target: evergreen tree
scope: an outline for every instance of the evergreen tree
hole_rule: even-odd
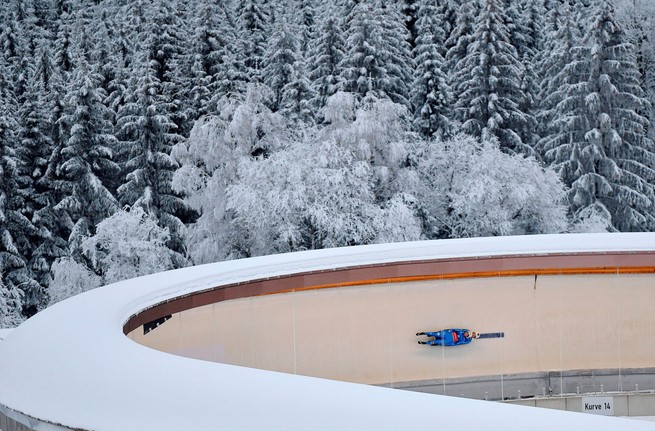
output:
[[[116,200],[107,186],[118,173],[119,169],[113,158],[116,145],[115,138],[112,134],[111,113],[103,103],[105,96],[99,87],[101,76],[92,70],[81,55],[77,61],[79,65],[72,77],[71,86],[64,99],[66,109],[60,121],[63,127],[66,140],[60,154],[55,174],[59,177],[56,184],[62,198],[56,207],[66,213],[70,228],[69,245],[72,254],[76,259],[81,258],[80,244],[84,237],[95,233],[95,228],[102,220],[115,212],[118,207]]]
[[[412,81],[415,67],[412,56],[412,48],[409,42],[411,36],[402,22],[402,16],[395,3],[389,3],[381,1],[380,18],[382,30],[382,37],[380,49],[383,54],[387,77],[382,83],[381,87],[384,92],[393,102],[402,104],[409,108],[411,106],[409,102],[410,94],[409,86]]]
[[[415,73],[412,97],[411,101],[414,108],[415,126],[425,137],[440,136],[447,134],[450,127],[450,114],[449,109],[451,102],[451,96],[447,81],[445,60],[439,51],[444,41],[444,33],[434,20],[437,15],[436,8],[426,3],[420,10],[416,26],[419,35],[416,41],[416,47],[414,51],[414,56],[417,67]]]
[[[294,66],[299,62],[298,47],[298,43],[295,35],[297,30],[292,26],[290,26],[284,18],[280,18],[277,23],[276,27],[266,51],[265,56],[267,63],[262,72],[263,81],[274,92],[275,100],[274,110],[276,111],[282,97],[282,89],[292,81],[294,73]]]
[[[653,206],[655,201],[653,189],[655,178],[655,156],[653,144],[646,136],[647,119],[638,113],[648,104],[642,96],[632,45],[625,41],[625,34],[615,19],[614,7],[609,1],[603,0],[596,13],[583,44],[574,48],[575,58],[565,68],[569,84],[557,108],[555,124],[560,131],[552,136],[550,146],[554,164],[560,169],[563,178],[570,187],[569,200],[574,217],[586,218],[598,213],[610,221],[613,227],[621,231],[648,231],[654,228]],[[559,167],[556,163],[565,160]]]
[[[27,82],[33,70],[33,60],[29,44],[28,33],[24,23],[25,18],[23,9],[20,6],[21,2],[12,2],[8,11],[8,21],[6,26],[0,34],[0,46],[6,65],[5,73],[8,73],[9,78],[5,84],[9,86],[18,104],[24,101],[25,94],[27,87]],[[19,15],[23,15],[22,19]]]
[[[313,124],[314,120],[314,115],[311,104],[314,95],[313,94],[310,83],[305,72],[305,66],[301,61],[297,61],[294,65],[291,81],[282,88],[280,106],[280,112],[294,124],[299,128]]]
[[[460,100],[462,95],[466,89],[466,84],[470,79],[469,75],[470,71],[466,64],[466,58],[469,47],[473,42],[473,37],[475,20],[478,14],[478,7],[477,2],[463,1],[457,10],[455,26],[445,43],[447,50],[445,55],[447,75],[449,80],[448,83],[453,93],[453,101]],[[463,113],[453,112],[454,119],[461,122],[463,119]]]
[[[537,147],[540,154],[548,163],[560,165],[568,160],[571,153],[570,147],[571,143],[567,133],[560,134],[559,125],[555,126],[554,121],[558,119],[558,106],[565,98],[570,85],[581,78],[570,76],[571,68],[566,68],[579,52],[574,49],[580,43],[581,35],[577,33],[577,27],[573,21],[573,16],[569,6],[569,1],[567,0],[558,8],[551,10],[553,26],[557,31],[551,31],[546,39],[543,59],[539,66],[542,79],[540,86],[538,122],[540,126],[539,131],[542,137]],[[573,178],[563,177],[564,183],[572,184]],[[574,168],[565,170],[572,173],[578,169]]]
[[[261,72],[266,64],[265,57],[266,43],[270,30],[271,21],[270,10],[266,1],[262,0],[237,0],[235,3],[235,11],[237,30],[237,39],[239,47],[239,54],[244,59],[245,70],[250,82],[261,82]]]
[[[374,12],[372,5],[363,2],[355,4],[347,19],[346,42],[346,52],[339,66],[341,70],[340,81],[340,90],[353,93],[362,98],[366,96],[368,92],[377,90],[377,85],[385,76],[385,70],[381,56],[375,48],[381,40],[379,24],[373,20]]]
[[[170,249],[177,252],[175,265],[179,267],[184,265],[184,246],[181,238],[183,223],[180,217],[184,217],[187,210],[185,205],[179,196],[173,192],[171,187],[172,177],[178,165],[170,158],[171,147],[182,139],[176,132],[176,126],[171,118],[171,105],[164,93],[163,85],[159,80],[159,66],[153,57],[156,53],[148,50],[135,87],[130,91],[133,95],[119,112],[119,124],[123,150],[128,158],[124,172],[125,181],[118,189],[119,202],[124,205],[141,207],[155,218],[160,226],[167,228],[170,234],[167,244]]]
[[[525,114],[525,123],[523,129],[519,131],[522,141],[528,146],[534,149],[538,146],[539,137],[537,120],[540,92],[540,81],[538,63],[538,57],[543,51],[543,31],[541,22],[546,14],[545,8],[540,1],[522,0],[519,3],[520,12],[518,29],[522,30],[524,45],[517,48],[517,53],[520,57],[522,65],[521,84],[523,99],[519,104],[519,110]]]
[[[455,105],[459,118],[461,118],[463,131],[486,140],[497,137],[501,146],[505,151],[532,155],[533,149],[524,143],[520,136],[520,131],[524,129],[526,122],[526,114],[520,111],[519,106],[524,97],[521,87],[520,73],[521,69],[516,50],[510,42],[507,27],[503,24],[506,20],[498,0],[484,0],[482,9],[475,23],[475,31],[473,41],[464,60],[464,68],[468,80],[463,83],[462,91]]]
[[[37,47],[42,41],[48,37],[48,32],[44,27],[44,23],[40,21],[37,15],[37,7],[41,2],[37,0],[9,0],[9,11],[13,11],[16,23],[20,28],[20,34],[22,38],[22,43],[26,50],[24,54],[31,55],[36,51]]]
[[[304,56],[306,56],[309,49],[310,45],[315,38],[314,31],[315,33],[316,19],[316,9],[314,0],[298,0],[298,12],[297,16],[298,18],[296,23],[300,29],[300,53]]]
[[[27,231],[16,237],[16,244],[38,283],[30,289],[26,289],[23,304],[28,316],[45,307],[48,301],[45,290],[50,280],[50,265],[57,256],[45,254],[44,242],[48,241],[51,234],[45,222],[38,214],[47,206],[53,203],[47,198],[51,190],[43,184],[50,157],[54,150],[51,131],[52,127],[52,106],[45,90],[46,83],[42,81],[44,74],[35,74],[30,79],[24,101],[17,112],[20,123],[18,129],[18,146],[16,152],[19,163],[17,171],[19,180],[20,212],[31,225]],[[48,61],[43,51],[39,64],[41,70],[48,67],[40,62]]]
[[[100,86],[107,95],[106,104],[115,112],[120,104],[125,91],[126,73],[124,69],[124,54],[121,50],[121,43],[116,43],[119,38],[119,32],[115,27],[114,16],[109,14],[111,9],[103,9],[99,16],[94,18],[90,25],[95,29],[92,45],[96,48],[92,54],[92,61],[102,78]]]
[[[17,122],[8,107],[12,105],[12,92],[4,92],[0,97],[0,325],[4,327],[17,325],[21,321],[22,303],[23,292],[35,290],[38,286],[29,270],[16,242],[30,232],[31,224],[20,212],[21,201],[19,193],[19,174],[17,170],[19,163],[15,150],[17,146],[15,131],[17,127]],[[0,72],[6,71],[5,66],[0,64]],[[0,84],[6,75],[0,73]]]
[[[655,4],[649,1],[639,0],[633,0],[624,6],[624,26],[631,42],[635,48],[636,61],[640,76],[640,85],[643,89],[646,97],[650,103],[650,108],[641,113],[650,120],[650,124],[649,131],[651,139],[655,139],[655,88]]]
[[[192,61],[187,54],[191,49],[186,45],[190,38],[187,29],[183,24],[176,12],[172,0],[162,0],[153,5],[156,9],[153,19],[148,21],[147,26],[146,39],[142,48],[149,50],[157,80],[161,83],[163,94],[168,98],[170,118],[177,127],[176,132],[183,136],[188,134],[196,118],[188,118],[186,114],[190,112],[187,106],[188,95],[191,85],[188,81],[192,65]]]
[[[189,92],[188,109],[187,118],[197,119],[204,115],[208,114],[212,97],[213,79],[206,69],[204,60],[202,54],[194,54],[190,77],[191,87]]]
[[[49,49],[50,43],[39,48],[36,66],[31,88],[38,93],[35,119],[39,127],[37,135],[47,146],[34,149],[35,158],[32,162],[34,167],[32,178],[33,182],[34,194],[31,199],[34,203],[33,223],[38,227],[38,246],[32,250],[29,265],[41,286],[49,287],[52,281],[51,265],[58,259],[69,254],[67,240],[70,229],[70,222],[67,218],[65,212],[56,209],[56,205],[62,198],[56,186],[61,178],[56,172],[61,159],[61,152],[66,143],[65,128],[61,120],[64,114],[63,85],[61,71],[55,67]],[[48,303],[49,297],[40,299],[39,304]],[[25,113],[32,111],[26,108]]]
[[[419,20],[420,6],[420,0],[401,0],[401,11],[404,22],[410,37],[409,41],[412,49],[416,49],[416,42],[419,36],[420,32],[417,26],[417,21]]]
[[[193,33],[191,45],[192,61],[190,92],[189,96],[191,113],[187,115],[189,119],[196,119],[208,114],[214,114],[221,99],[227,99],[238,94],[244,94],[249,77],[246,73],[245,64],[242,56],[237,54],[238,47],[234,21],[229,10],[222,0],[203,0],[200,6],[200,12],[193,19]]]
[[[62,75],[64,81],[68,80],[70,74],[73,70],[74,66],[73,53],[73,27],[74,17],[67,12],[64,12],[59,19],[59,24],[56,32],[54,46],[54,63]]]
[[[476,2],[469,2],[461,0],[445,0],[441,1],[438,1],[436,6],[438,11],[437,20],[442,28],[445,36],[444,45],[440,52],[444,57],[449,49],[453,46],[449,43],[452,43],[451,36],[458,25],[459,8],[465,3],[471,3],[473,7],[478,7]],[[433,0],[426,0],[426,3],[431,4]]]
[[[225,36],[225,41],[220,57],[220,65],[216,66],[214,75],[217,85],[217,90],[212,98],[211,107],[212,112],[215,113],[219,110],[217,107],[217,101],[221,99],[228,100],[237,95],[242,96],[247,92],[249,78],[243,57],[238,52],[237,34],[231,24],[232,19],[225,13],[226,18],[220,21],[225,23],[223,27],[225,29],[220,33]]]
[[[199,118],[214,111],[214,105],[211,99],[223,97],[224,90],[219,88],[220,77],[231,64],[225,64],[226,56],[229,50],[229,46],[234,43],[234,37],[229,26],[225,24],[228,20],[223,8],[213,0],[203,0],[200,6],[200,10],[194,21],[194,30],[191,44],[193,61],[191,73],[190,93],[189,118]]]
[[[406,28],[399,24],[399,15],[394,6],[383,8],[376,3],[372,4],[363,2],[355,5],[347,18],[346,43],[346,53],[339,66],[341,70],[341,90],[355,93],[362,99],[370,92],[381,97],[388,97],[393,101],[409,107],[407,86],[410,81],[412,65]]]
[[[330,13],[325,18],[320,28],[319,35],[316,40],[313,47],[309,52],[309,59],[307,63],[309,67],[309,78],[314,96],[311,102],[316,112],[324,107],[327,99],[338,91],[341,71],[339,65],[343,58],[345,49],[345,42],[337,19]]]

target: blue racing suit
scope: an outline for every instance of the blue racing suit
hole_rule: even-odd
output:
[[[464,329],[447,329],[442,331],[430,332],[425,332],[424,335],[433,339],[428,340],[426,344],[436,346],[453,346],[470,343],[472,339],[470,336],[471,331]],[[464,336],[465,331],[469,333],[469,337]]]

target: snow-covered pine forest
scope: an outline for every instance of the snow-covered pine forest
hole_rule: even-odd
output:
[[[655,2],[647,0],[461,0],[3,0],[0,9],[0,327],[13,326],[56,301],[100,285],[153,272],[213,261],[308,249],[396,241],[518,234],[595,231],[655,231],[655,110]]]

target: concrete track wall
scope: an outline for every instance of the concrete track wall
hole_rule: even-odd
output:
[[[231,300],[181,312],[147,335],[136,329],[129,335],[136,341],[160,350],[189,357],[252,367],[362,383],[392,385],[396,382],[410,382],[490,376],[502,380],[505,376],[544,372],[562,373],[571,370],[641,369],[655,367],[655,325],[650,312],[655,300],[655,276],[651,274],[560,275],[473,278],[384,284],[296,292]],[[475,340],[471,345],[446,348],[419,346],[414,332],[449,327],[464,327],[483,332],[505,331],[504,339]],[[616,376],[615,387],[622,388],[625,375]]]

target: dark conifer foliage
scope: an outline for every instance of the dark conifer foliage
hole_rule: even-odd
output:
[[[450,107],[453,100],[448,82],[446,62],[440,51],[445,39],[445,34],[438,24],[437,20],[438,16],[436,8],[425,3],[419,11],[415,25],[419,35],[415,41],[414,56],[416,66],[413,87],[413,95],[411,102],[414,109],[415,124],[419,132],[428,137],[448,135],[451,125],[451,116]]]
[[[101,76],[86,62],[85,53],[81,52],[76,60],[78,65],[72,77],[68,92],[64,98],[65,111],[60,121],[64,130],[64,142],[56,168],[56,173],[60,177],[55,184],[63,199],[55,206],[65,212],[70,222],[70,250],[73,256],[82,259],[80,244],[84,237],[95,233],[96,226],[104,219],[111,215],[118,207],[117,201],[108,186],[119,172],[119,167],[113,160],[117,140],[112,133],[111,112],[103,103],[105,96],[100,86]]]
[[[152,215],[159,225],[168,229],[170,233],[169,247],[180,255],[184,255],[184,247],[181,237],[183,222],[179,219],[187,212],[185,204],[171,189],[171,178],[177,166],[170,158],[170,152],[173,145],[182,139],[176,132],[177,127],[172,118],[173,105],[164,92],[164,84],[160,81],[159,66],[153,50],[149,49],[144,54],[149,60],[141,62],[143,66],[130,88],[131,97],[127,97],[127,103],[118,111],[121,145],[127,157],[123,172],[124,182],[118,189],[118,198],[122,205],[142,207],[146,212]],[[182,266],[183,259],[178,255],[177,266]]]
[[[585,217],[592,213],[600,214],[609,220],[614,228],[623,231],[649,231],[653,229],[655,197],[653,190],[655,182],[655,147],[645,133],[650,122],[641,114],[649,105],[640,86],[633,45],[628,42],[625,34],[616,20],[614,7],[609,1],[603,0],[597,7],[583,41],[571,49],[572,61],[564,67],[565,83],[554,121],[558,128],[549,141],[550,154],[564,165],[564,178],[569,182],[571,209],[576,216]],[[572,167],[570,161],[576,161]]]
[[[356,93],[362,98],[369,93],[389,98],[395,102],[409,106],[408,95],[408,84],[411,80],[413,66],[410,49],[408,32],[402,22],[402,16],[395,5],[391,4],[386,7],[377,2],[362,2],[353,6],[346,20],[346,52],[340,64],[341,72],[341,90]]]
[[[271,25],[271,11],[269,3],[264,0],[238,0],[234,2],[235,23],[237,30],[237,39],[239,56],[242,58],[249,81],[262,82],[262,71],[266,65],[265,57],[266,41],[270,37]]]
[[[341,71],[340,64],[344,56],[346,43],[338,20],[332,12],[332,9],[328,9],[328,12],[319,29],[317,37],[314,42],[314,46],[308,51],[308,76],[310,81],[314,96],[311,101],[312,105],[317,112],[324,107],[327,99],[338,91]]]
[[[464,72],[466,76],[460,98],[456,103],[456,108],[460,115],[463,131],[472,135],[487,138],[494,136],[498,139],[501,147],[510,152],[532,154],[533,149],[521,140],[520,132],[528,122],[526,113],[520,111],[520,105],[525,96],[521,88],[521,63],[516,49],[510,39],[511,34],[505,23],[509,20],[503,9],[503,0],[482,0],[482,7],[475,23],[473,40],[464,59]]]
[[[0,91],[0,283],[0,288],[6,296],[0,297],[0,324],[14,324],[19,323],[26,303],[28,308],[35,305],[44,295],[39,284],[29,266],[24,254],[29,248],[29,239],[37,234],[36,229],[24,212],[24,194],[26,186],[21,176],[21,161],[17,151],[21,146],[17,132],[19,122],[11,109],[16,106],[11,91]],[[6,66],[0,62],[0,84],[4,83]]]

